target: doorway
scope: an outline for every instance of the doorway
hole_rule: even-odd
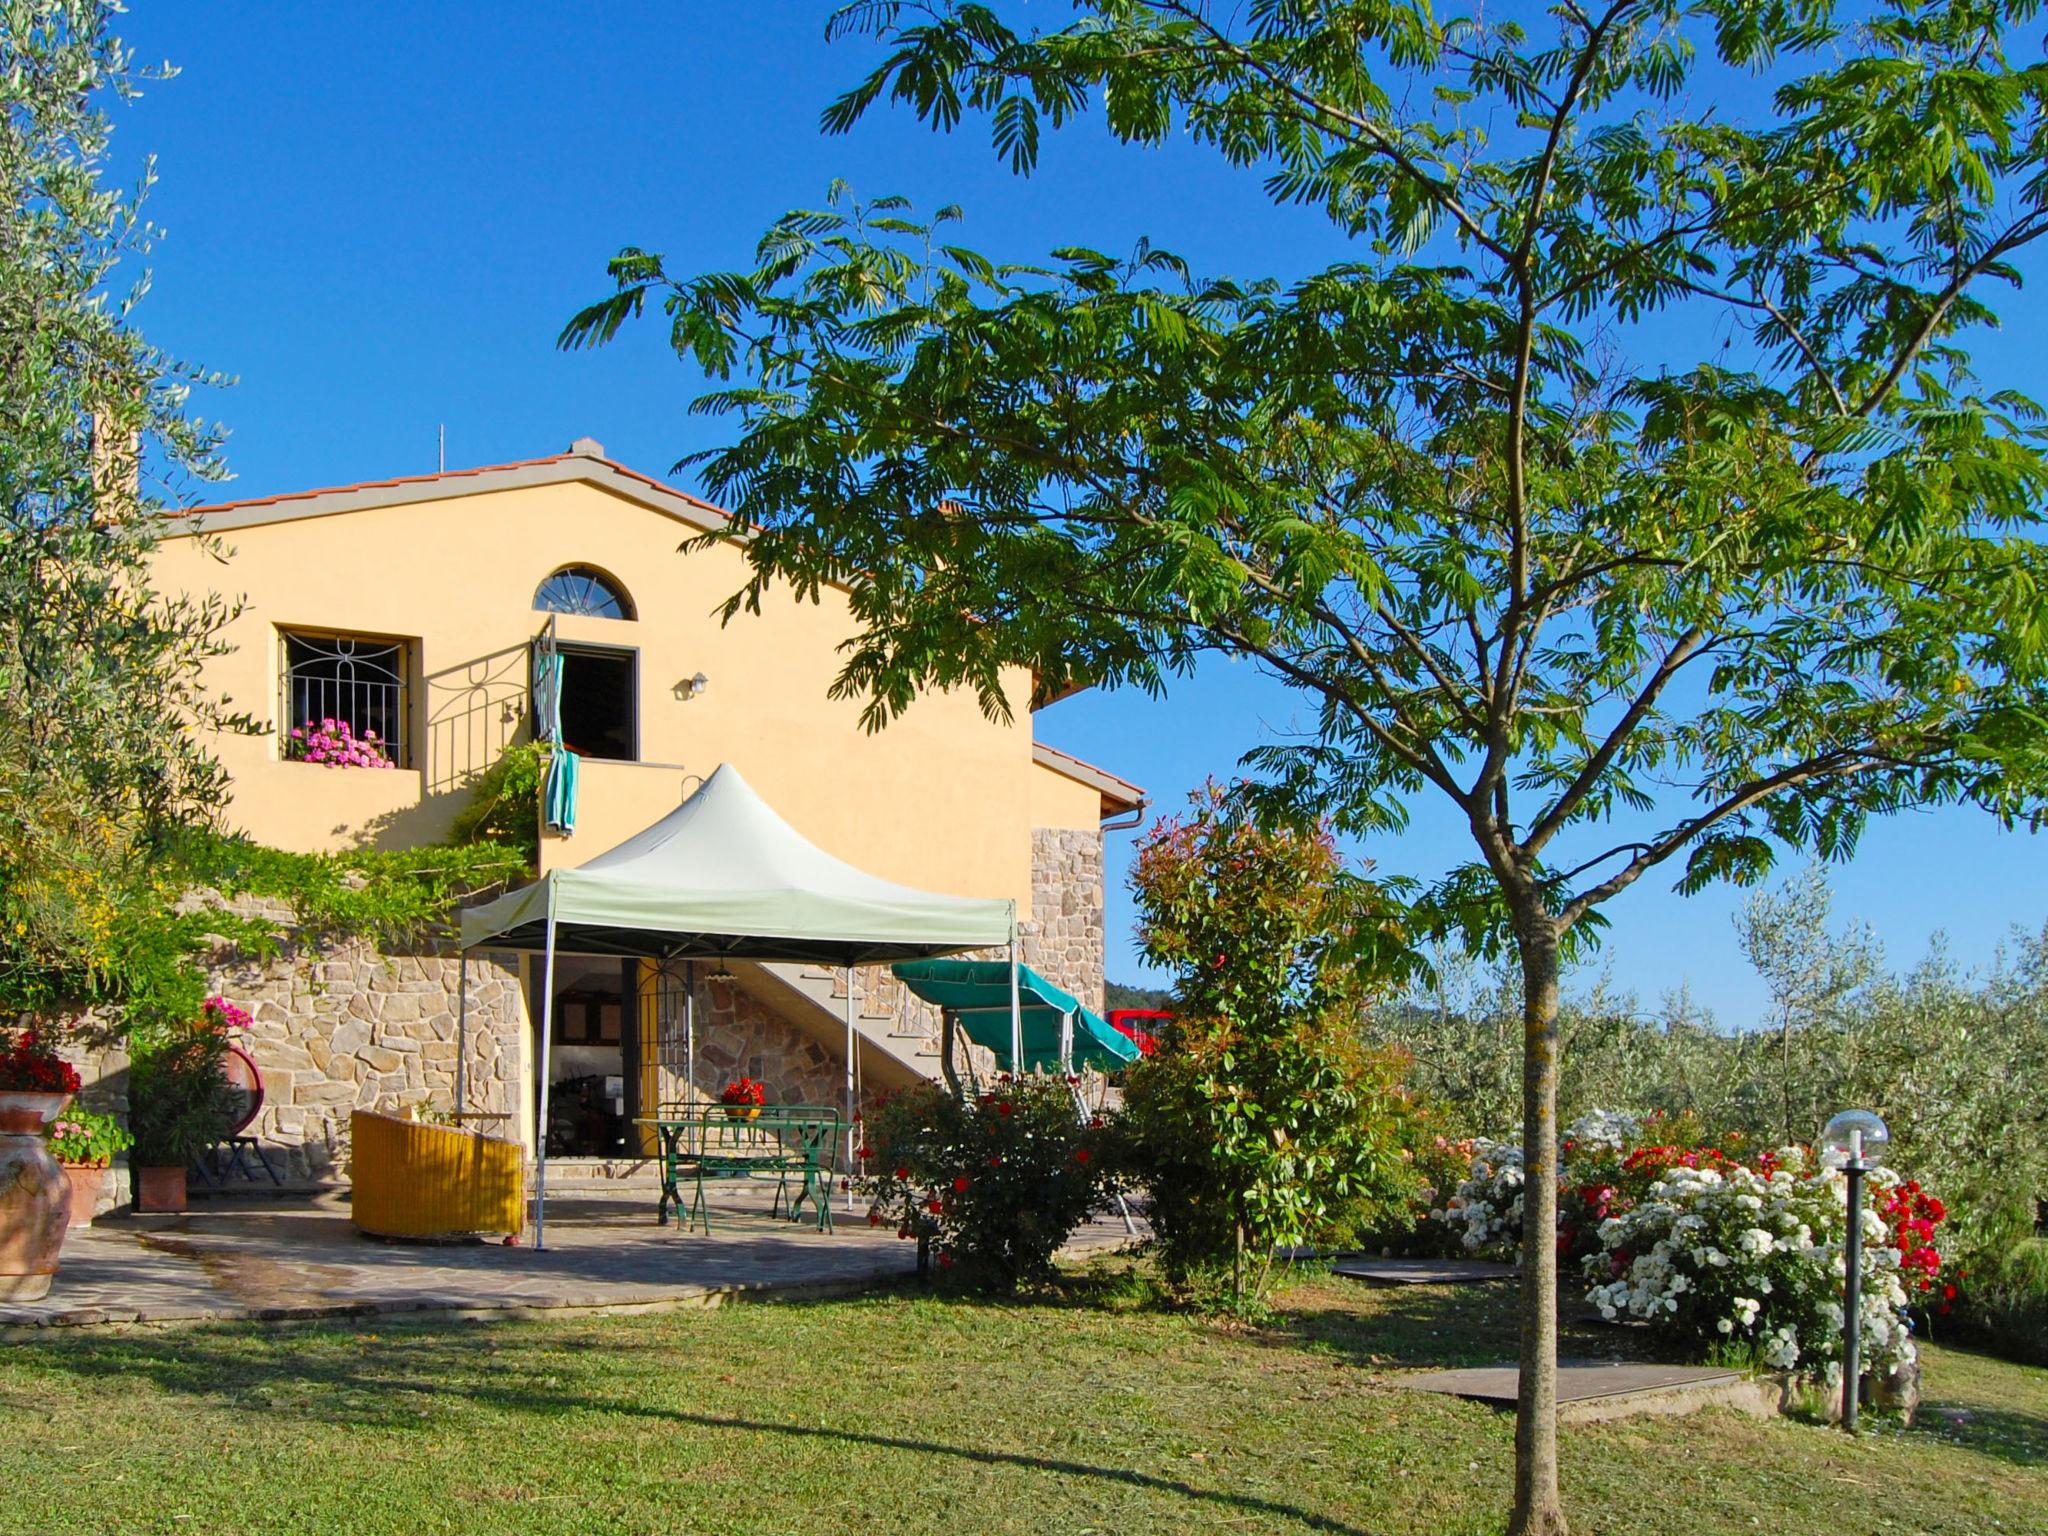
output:
[[[549,1157],[637,1158],[640,1141],[631,1121],[638,1112],[638,1031],[626,1027],[634,1012],[636,961],[615,958],[556,954],[555,960],[546,1145]],[[533,1061],[540,1062],[538,1034],[543,1013],[541,991],[547,967],[537,961],[530,969],[530,1013],[536,1037]],[[536,1079],[534,1113],[538,1117],[539,1084]]]

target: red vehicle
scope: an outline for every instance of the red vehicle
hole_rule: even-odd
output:
[[[1146,1021],[1170,1021],[1174,1016],[1169,1010],[1119,1009],[1109,1011],[1107,1018],[1110,1025],[1135,1043],[1143,1055],[1149,1056],[1155,1053],[1159,1046],[1152,1028],[1146,1027]]]

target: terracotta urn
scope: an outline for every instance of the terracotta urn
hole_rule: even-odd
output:
[[[107,1164],[81,1164],[68,1162],[61,1164],[70,1186],[70,1228],[90,1226],[96,1213],[100,1194],[104,1185]]]
[[[68,1093],[0,1092],[0,1301],[34,1301],[46,1295],[57,1268],[69,1214],[70,1182],[46,1146],[42,1131],[70,1102]]]
[[[136,1210],[149,1213],[184,1213],[187,1209],[186,1169],[182,1166],[140,1166],[135,1169],[136,1187]]]

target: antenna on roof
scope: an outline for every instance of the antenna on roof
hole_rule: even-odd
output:
[[[445,422],[439,425],[438,438],[438,454],[437,473],[445,473],[446,465],[446,458],[445,445],[446,435]]]

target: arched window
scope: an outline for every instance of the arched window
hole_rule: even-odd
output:
[[[584,565],[572,565],[561,568],[547,577],[536,590],[533,606],[537,611],[630,620],[636,616],[630,597],[615,580],[596,568]]]

